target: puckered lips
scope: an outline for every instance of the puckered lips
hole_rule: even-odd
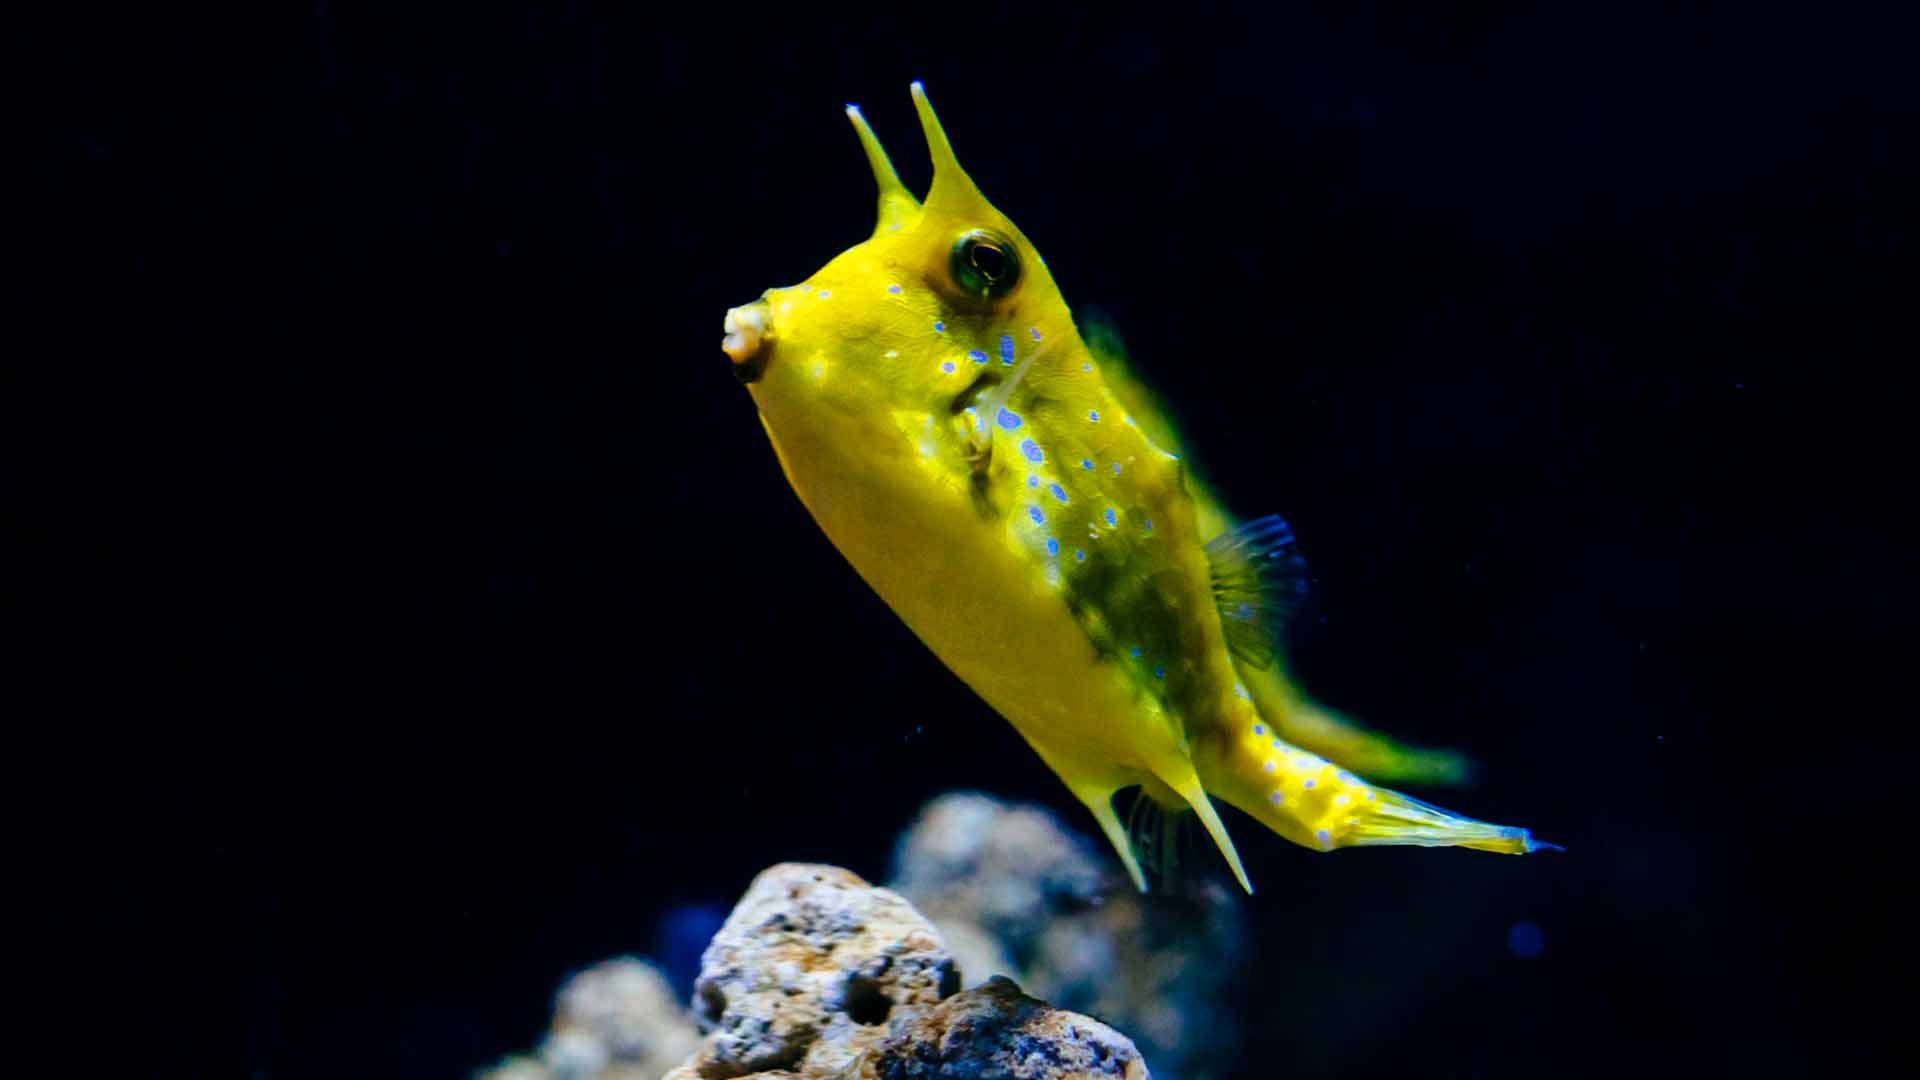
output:
[[[765,300],[730,309],[725,316],[722,349],[732,359],[734,375],[744,385],[758,380],[764,372],[771,345],[770,310]]]

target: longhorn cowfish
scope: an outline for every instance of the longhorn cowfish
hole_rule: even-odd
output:
[[[963,171],[920,84],[911,89],[935,171],[924,202],[907,190],[857,106],[846,108],[880,189],[874,232],[805,279],[726,313],[723,347],[750,393],[786,478],[816,521],[859,573],[942,660],[1010,723],[1092,814],[1138,887],[1148,887],[1140,856],[1165,852],[1122,822],[1113,797],[1131,787],[1172,822],[1194,813],[1244,888],[1252,888],[1212,799],[1227,802],[1293,842],[1318,851],[1369,845],[1455,846],[1515,854],[1545,848],[1525,830],[1466,819],[1361,778],[1457,781],[1461,758],[1403,747],[1310,702],[1285,676],[1279,633],[1305,582],[1293,533],[1277,515],[1236,523],[1172,447],[1173,429],[1126,365],[1111,333],[1078,326],[1037,250]]]

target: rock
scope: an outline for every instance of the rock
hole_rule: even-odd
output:
[[[477,1074],[478,1080],[551,1080],[553,1073],[544,1063],[536,1059],[523,1056],[513,1056],[492,1067]]]
[[[782,1069],[747,1074],[742,1080],[812,1080],[808,1075]],[[660,1080],[703,1080],[703,1074],[692,1063],[675,1068],[664,1075]]]
[[[1024,994],[1009,978],[998,977],[928,1008],[906,1011],[866,1053],[854,1075],[861,1080],[1146,1080],[1149,1072],[1134,1044],[1124,1035],[1089,1017],[1055,1008]]]
[[[1007,953],[1004,944],[988,931],[964,919],[944,918],[929,918],[942,937],[963,975],[963,984],[978,984],[997,974],[1018,979],[1019,967]]]
[[[1178,893],[1140,896],[1096,846],[1062,826],[1045,809],[1008,805],[980,794],[957,793],[938,797],[925,807],[896,849],[894,886],[927,914],[968,963],[962,966],[972,980],[1005,969],[1032,992],[1060,1007],[1094,1014],[1128,1031],[1163,1076],[1191,1080],[1222,1077],[1238,1046],[1231,995],[1241,968],[1244,934],[1234,895],[1211,882]],[[997,952],[980,938],[997,941],[1004,968],[970,966],[992,962]]]
[[[1016,965],[1025,965],[1040,935],[1059,915],[1088,909],[1103,895],[1120,886],[1087,840],[1063,828],[1051,814],[1038,807],[1009,805],[978,793],[951,793],[928,802],[896,847],[892,885],[937,923],[964,922],[990,933]],[[989,973],[969,970],[974,980],[983,979]]]
[[[592,1076],[609,1066],[629,1067],[655,1075],[685,1059],[697,1047],[699,1034],[663,975],[650,964],[628,957],[599,964],[575,976],[559,992],[553,1029],[541,1054],[560,1076]]]
[[[514,1057],[482,1075],[489,1080],[653,1080],[688,1057],[699,1046],[699,1031],[662,975],[652,964],[627,956],[607,961],[572,976],[556,995],[555,1017],[537,1058]]]
[[[886,1024],[897,1008],[932,1005],[959,990],[960,975],[938,932],[896,892],[872,886],[847,870],[822,865],[779,864],[759,874],[705,952],[694,996],[695,1016],[713,1033],[687,1066],[702,1080],[720,1080],[786,1068],[808,1076],[829,1076],[849,1065],[862,1049],[886,1033]]]
[[[1058,920],[1043,933],[1028,971],[1030,988],[1062,1007],[1085,1011],[1124,1026],[1165,1075],[1190,1080],[1223,1077],[1222,1064],[1233,1059],[1238,1045],[1234,983],[1239,976],[1244,937],[1235,895],[1215,882],[1175,896],[1118,895],[1098,909]]]
[[[538,1055],[509,1058],[484,1076],[489,1080],[850,1080],[1145,1078],[1144,1053],[1165,1079],[1210,1080],[1227,1076],[1238,1051],[1231,996],[1240,963],[1242,932],[1234,896],[1213,884],[1167,896],[1137,895],[1098,849],[1040,808],[1009,806],[978,794],[953,794],[928,804],[895,853],[899,894],[833,866],[780,863],[757,876],[703,953],[690,1016],[677,1005],[660,972],[642,961],[622,958],[581,972],[561,989],[551,1030]],[[962,970],[987,983],[960,995]],[[1001,973],[1012,974],[1051,1006],[1024,993]],[[1125,1028],[1137,1042],[1081,1012]]]

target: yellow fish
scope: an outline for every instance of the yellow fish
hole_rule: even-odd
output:
[[[857,107],[847,108],[880,189],[874,233],[799,283],[727,312],[723,348],[749,390],[787,479],[820,526],[863,577],[937,655],[1015,728],[1094,816],[1139,888],[1147,888],[1135,841],[1112,805],[1116,792],[1136,786],[1170,818],[1191,809],[1245,888],[1252,888],[1210,796],[1238,808],[1288,839],[1315,850],[1395,843],[1525,853],[1544,847],[1524,830],[1465,819],[1364,780],[1349,769],[1441,780],[1458,773],[1458,759],[1401,749],[1309,704],[1281,672],[1277,632],[1303,579],[1291,532],[1277,516],[1235,525],[1170,447],[1171,430],[1111,347],[1089,348],[1039,253],[963,172],[920,84],[911,87],[935,171],[924,203],[907,191]]]

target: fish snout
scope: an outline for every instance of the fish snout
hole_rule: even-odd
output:
[[[765,299],[733,308],[725,315],[722,349],[732,359],[734,375],[742,384],[750,384],[758,380],[764,371],[772,350],[771,308]]]

